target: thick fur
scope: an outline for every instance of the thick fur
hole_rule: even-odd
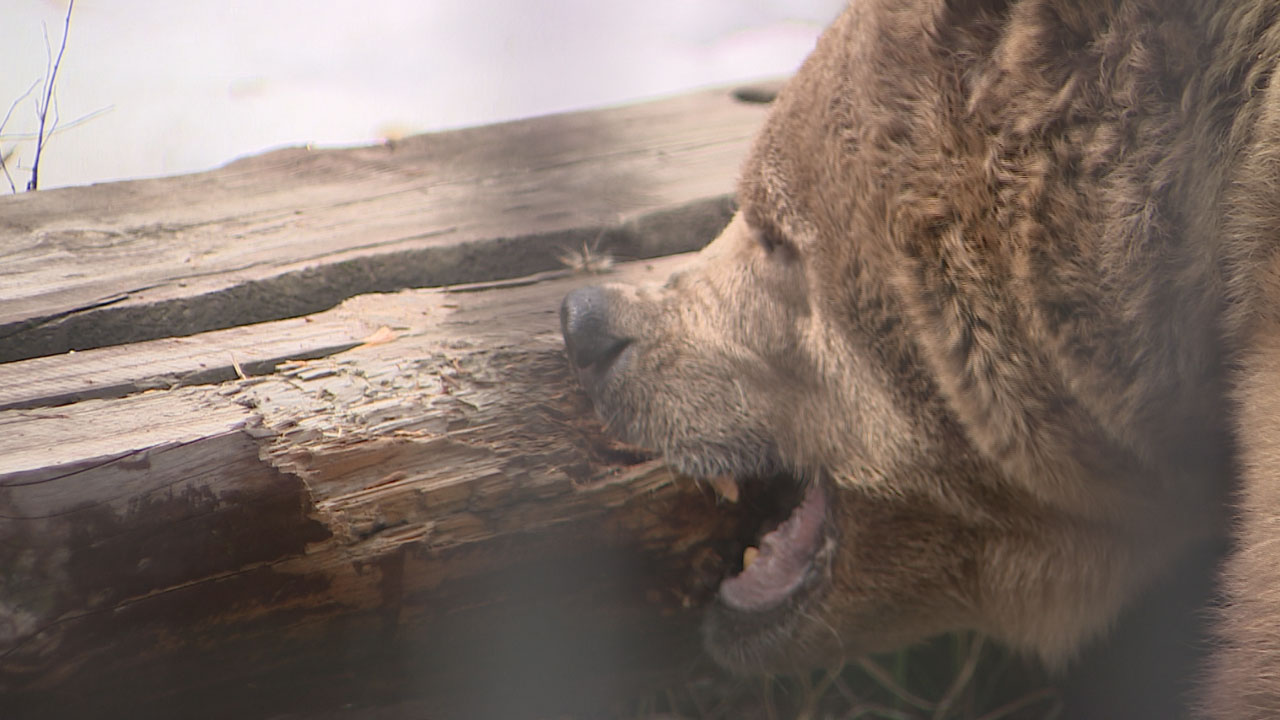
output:
[[[783,669],[891,648],[942,631],[972,627],[1059,664],[1106,629],[1122,608],[1196,540],[1230,529],[1239,544],[1225,572],[1222,644],[1205,687],[1211,717],[1280,718],[1280,162],[1280,90],[1271,81],[1280,58],[1280,4],[1266,0],[854,0],[783,92],[741,175],[738,218],[687,269],[661,288],[607,287],[610,333],[630,342],[609,371],[584,377],[602,415],[626,439],[656,447],[690,474],[760,477],[782,472],[832,483],[836,549],[820,589],[764,618],[717,608],[707,622],[708,647],[725,663],[743,669]]]

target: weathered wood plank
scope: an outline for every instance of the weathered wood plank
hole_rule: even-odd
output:
[[[355,301],[315,315],[213,331],[192,336],[160,339],[124,345],[112,346],[0,364],[0,410],[57,406],[86,399],[120,397],[145,391],[222,382],[242,376],[269,373],[284,361],[315,359],[350,349],[373,337],[384,325],[392,335],[419,332],[424,324],[435,320],[424,312],[416,315],[399,309],[394,316],[378,316],[376,303]]]
[[[45,356],[17,362],[0,363],[0,410],[56,406],[88,399],[120,397],[149,390],[222,382],[236,378],[240,373],[255,375],[270,371],[283,361],[320,358],[353,347],[378,327],[367,328],[364,322],[324,317],[309,317],[272,322],[272,331],[256,326],[237,327],[188,337],[166,338],[128,345],[112,346],[58,356]]]
[[[728,196],[748,142],[765,113],[763,104],[738,100],[725,89],[628,107],[547,117],[494,126],[420,136],[380,146],[343,150],[288,149],[242,160],[215,171],[187,176],[48,191],[0,198],[0,362],[204,331],[318,312],[356,294],[519,276],[560,267],[559,253],[588,244],[623,257],[640,258],[694,249],[723,224],[731,208]]]
[[[736,526],[737,506],[720,507],[710,492],[672,474],[644,453],[604,438],[570,376],[558,333],[557,302],[570,288],[597,279],[571,276],[484,290],[422,290],[356,298],[316,323],[348,316],[395,330],[328,358],[284,364],[269,376],[0,414],[0,649],[0,688],[8,714],[47,717],[262,717],[346,706],[429,708],[432,717],[528,717],[613,702],[649,682],[680,679],[698,656],[694,611],[708,595]],[[624,265],[618,278],[661,280],[680,259]],[[251,329],[279,338],[299,328],[274,323]],[[11,364],[48,372],[50,359]],[[92,352],[58,357],[73,365]]]
[[[401,304],[374,297],[356,297],[333,309],[313,315],[174,338],[166,338],[119,346],[112,346],[0,364],[0,410],[50,407],[89,399],[119,397],[146,391],[222,382],[241,376],[268,374],[287,360],[308,360],[333,355],[368,341],[418,333],[439,320],[441,295],[405,296]],[[447,286],[449,293],[471,292],[483,288],[516,287],[573,275],[573,271],[565,269],[514,279],[485,283]],[[525,307],[487,308],[483,320],[505,326],[509,318],[520,318]],[[652,259],[649,266],[671,269],[683,261],[678,256]],[[452,323],[466,323],[478,310],[471,308],[453,316]],[[635,275],[645,266],[620,267],[622,275]]]

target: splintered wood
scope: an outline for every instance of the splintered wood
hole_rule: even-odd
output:
[[[579,248],[615,259],[684,250],[708,240],[727,216],[735,169],[764,110],[718,92],[648,105],[406,140],[399,149],[275,153],[199,176],[48,192],[0,199],[0,260],[11,273],[0,291],[0,383],[0,691],[4,717],[334,717],[418,718],[529,717],[598,710],[657,683],[681,680],[699,664],[698,615],[735,547],[736,486],[709,487],[675,475],[648,452],[608,438],[572,378],[559,334],[557,305],[573,287],[601,281],[661,282],[683,258],[562,266],[556,257]],[[608,221],[599,192],[583,207],[578,188],[605,177],[618,193],[635,173],[649,174]],[[439,266],[381,279],[381,269],[430,261]],[[494,212],[494,183],[508,195],[509,218]],[[419,290],[443,274],[471,285]]]

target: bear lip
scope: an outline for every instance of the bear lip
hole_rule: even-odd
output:
[[[827,495],[821,483],[813,482],[807,486],[801,500],[783,522],[760,538],[757,558],[738,574],[723,580],[718,593],[722,602],[732,610],[759,612],[776,608],[793,595],[804,583],[822,546],[828,502]]]

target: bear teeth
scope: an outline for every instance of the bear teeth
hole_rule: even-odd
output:
[[[760,553],[759,547],[749,546],[744,549],[742,559],[744,571],[752,565],[758,557]]]
[[[731,503],[737,503],[740,497],[738,481],[731,475],[724,474],[708,478],[708,481],[719,497]]]

